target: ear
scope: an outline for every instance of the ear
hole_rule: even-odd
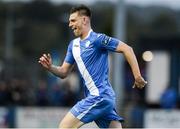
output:
[[[85,17],[83,17],[83,23],[86,24],[87,22],[87,18]]]

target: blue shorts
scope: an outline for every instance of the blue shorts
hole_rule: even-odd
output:
[[[83,99],[76,104],[70,111],[74,116],[84,123],[88,123],[94,121],[99,126],[97,127],[104,128],[108,128],[111,121],[114,120],[120,121],[124,121],[125,120],[121,117],[117,115],[115,108],[115,99],[113,98],[109,98],[98,96],[93,96],[91,95]]]

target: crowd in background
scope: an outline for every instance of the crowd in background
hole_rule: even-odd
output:
[[[79,80],[75,73],[72,73],[68,79],[66,79],[62,80],[56,77],[51,77],[55,78],[54,82],[48,82],[48,78],[47,80],[43,79],[39,79],[37,83],[38,84],[34,86],[27,78],[19,78],[15,77],[11,78],[8,80],[0,80],[0,106],[70,106],[74,105],[81,96],[79,86]]]

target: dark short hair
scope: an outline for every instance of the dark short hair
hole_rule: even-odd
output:
[[[70,11],[70,14],[77,12],[79,12],[80,15],[85,16],[89,16],[87,17],[91,18],[91,14],[92,16],[90,8],[84,5],[80,5],[78,6],[72,7]]]

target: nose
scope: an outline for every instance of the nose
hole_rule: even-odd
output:
[[[69,23],[69,27],[72,27],[72,23],[70,21]]]

